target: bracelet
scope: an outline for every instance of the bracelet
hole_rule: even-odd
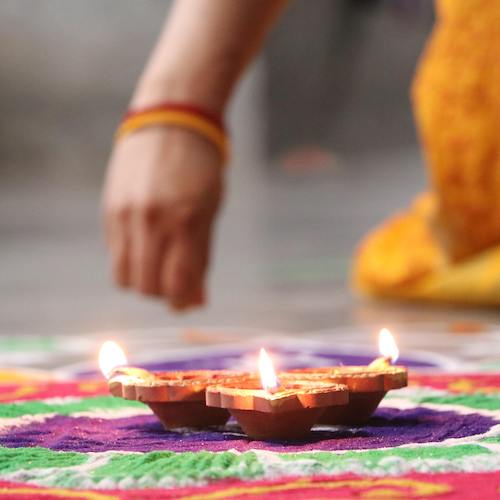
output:
[[[224,163],[227,159],[229,147],[228,138],[221,119],[208,111],[189,104],[173,103],[162,103],[158,105],[138,110],[129,110],[125,115],[115,134],[115,140],[119,140],[128,135],[143,128],[154,126],[177,126],[185,128],[195,132],[209,140],[216,147]]]
[[[212,122],[224,131],[225,127],[221,116],[208,110],[192,104],[186,103],[164,102],[159,104],[139,109],[129,109],[126,113],[124,119],[126,119],[146,112],[159,111],[181,111],[200,116]]]

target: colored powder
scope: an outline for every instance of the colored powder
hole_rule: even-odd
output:
[[[325,427],[314,429],[307,440],[293,443],[254,441],[247,439],[237,425],[230,425],[223,431],[218,429],[187,432],[165,431],[154,415],[139,415],[130,417],[110,419],[83,417],[56,416],[41,422],[36,421],[0,435],[0,445],[11,447],[41,446],[55,450],[66,451],[95,452],[112,450],[145,452],[150,451],[223,451],[234,449],[242,452],[254,449],[282,452],[293,452],[315,450],[333,451],[371,449],[417,443],[439,442],[451,438],[460,438],[487,433],[496,422],[492,417],[475,414],[464,415],[449,411],[442,412],[425,408],[402,410],[381,407],[367,425],[361,428]]]
[[[56,452],[39,447],[14,449],[0,447],[0,473],[4,474],[21,469],[30,469],[56,467],[59,468],[81,465],[87,462],[88,458],[85,454],[70,452]]]
[[[60,415],[70,415],[77,412],[83,412],[97,410],[105,410],[125,408],[145,408],[142,403],[135,401],[130,401],[120,398],[116,398],[109,396],[97,396],[95,397],[83,398],[75,400],[72,399],[67,402],[50,403],[43,401],[34,400],[17,403],[4,404],[0,405],[0,418],[13,418],[25,415],[32,415],[52,413],[57,413]]]
[[[470,395],[457,395],[435,396],[430,396],[419,399],[419,403],[427,403],[465,406],[470,408],[479,409],[492,410],[492,411],[500,409],[500,395],[496,394],[485,394],[478,393]]]
[[[159,480],[164,477],[187,480],[238,478],[242,479],[262,476],[264,472],[260,463],[255,453],[236,454],[228,452],[220,453],[201,452],[195,453],[154,452],[141,455],[116,455],[105,465],[91,472],[93,480],[98,481],[109,478],[117,482],[127,478],[139,479],[146,476],[155,480]]]

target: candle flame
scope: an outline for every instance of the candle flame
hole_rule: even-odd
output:
[[[261,347],[259,355],[259,370],[260,378],[263,389],[269,392],[273,392],[277,390],[280,386],[280,382],[277,376],[271,359],[263,347],[262,349]]]
[[[106,378],[110,377],[112,370],[118,367],[127,365],[127,359],[125,354],[123,350],[116,342],[112,341],[105,341],[101,347],[99,354],[99,366],[101,371]]]
[[[379,333],[379,350],[382,357],[390,359],[391,363],[395,363],[399,357],[399,350],[397,346],[394,338],[390,331],[386,328],[382,328]]]

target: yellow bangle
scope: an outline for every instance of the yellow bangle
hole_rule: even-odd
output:
[[[209,140],[216,148],[220,154],[224,164],[229,156],[229,142],[226,134],[223,129],[213,123],[209,120],[203,117],[188,111],[172,110],[151,110],[133,114],[125,118],[119,127],[115,136],[116,141],[138,130],[148,127],[162,125],[169,126],[169,125],[182,127],[194,131]]]

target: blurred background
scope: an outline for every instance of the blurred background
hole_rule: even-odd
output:
[[[352,296],[347,285],[351,254],[356,244],[368,230],[393,211],[404,206],[425,186],[425,174],[411,115],[409,89],[417,60],[433,23],[433,1],[391,0],[294,0],[261,55],[243,79],[230,110],[230,126],[234,142],[227,200],[219,222],[210,285],[210,305],[204,310],[177,317],[161,303],[116,290],[111,283],[101,231],[99,198],[112,136],[171,3],[166,0],[2,0],[0,8],[0,334],[78,334],[102,330],[184,325],[238,325],[297,331],[341,325],[384,324],[476,315],[485,318],[489,313],[395,304],[374,304]]]

